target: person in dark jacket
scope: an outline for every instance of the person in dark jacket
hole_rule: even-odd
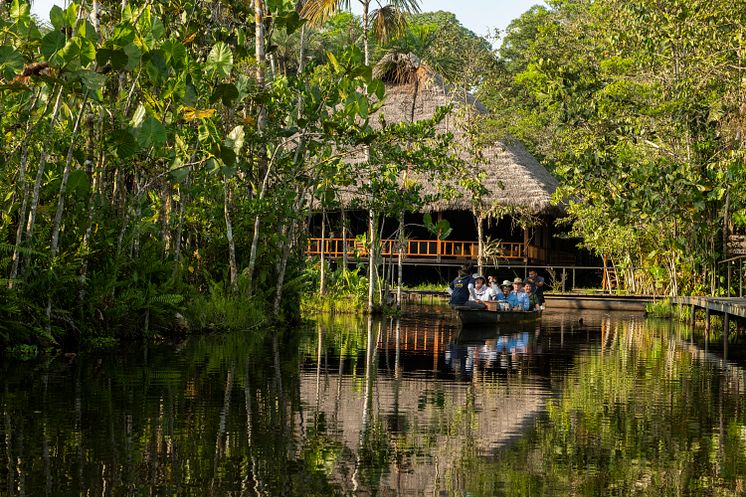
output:
[[[450,294],[449,305],[463,305],[469,301],[470,294],[474,284],[474,279],[471,273],[471,266],[465,265],[459,269],[458,275],[449,285],[448,290]]]

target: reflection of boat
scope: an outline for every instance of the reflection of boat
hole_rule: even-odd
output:
[[[534,331],[538,331],[538,327],[534,330],[534,326],[529,322],[520,322],[511,324],[508,323],[495,325],[491,323],[487,325],[471,325],[467,327],[462,327],[457,333],[454,338],[454,342],[460,344],[466,344],[483,343],[488,340],[493,340],[498,339],[503,336],[507,336]]]
[[[495,306],[489,305],[482,309],[477,308],[467,305],[461,306],[453,306],[461,323],[465,326],[505,323],[527,322],[534,321],[541,316],[542,311],[526,311],[500,310]]]

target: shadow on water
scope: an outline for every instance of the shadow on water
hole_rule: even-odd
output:
[[[51,358],[34,363],[3,363],[0,367],[0,496],[71,495],[459,495],[692,495],[737,494],[746,486],[746,374],[738,363],[724,361],[699,345],[685,326],[630,315],[599,312],[546,312],[538,323],[474,329],[461,329],[447,307],[415,306],[402,319],[321,318],[312,326],[275,333],[264,339],[238,333],[191,338],[179,344],[153,344],[130,351]]]

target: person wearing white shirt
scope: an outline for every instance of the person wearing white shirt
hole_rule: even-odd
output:
[[[475,279],[473,289],[470,289],[470,301],[474,301],[478,303],[497,299],[497,295],[493,288],[487,285],[486,285],[484,276],[478,275]]]

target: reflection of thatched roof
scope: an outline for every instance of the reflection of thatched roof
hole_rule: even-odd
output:
[[[483,212],[497,213],[507,210],[518,210],[532,214],[542,213],[550,209],[550,199],[557,186],[557,181],[517,140],[507,139],[484,146],[477,153],[470,144],[466,134],[467,124],[487,115],[485,108],[468,92],[454,88],[445,83],[442,77],[420,63],[414,56],[398,54],[385,59],[377,65],[376,75],[386,83],[385,103],[376,114],[383,114],[387,122],[409,122],[412,114],[412,106],[414,101],[414,121],[432,118],[438,107],[452,105],[453,109],[437,127],[440,133],[453,132],[459,155],[474,176],[483,173],[482,185],[490,192],[482,199]],[[473,202],[469,195],[463,194],[454,198],[440,198],[424,208],[432,211],[455,210],[472,210]],[[438,194],[437,185],[431,181],[425,181],[422,186],[425,194]],[[379,118],[373,115],[371,122],[376,126]]]

